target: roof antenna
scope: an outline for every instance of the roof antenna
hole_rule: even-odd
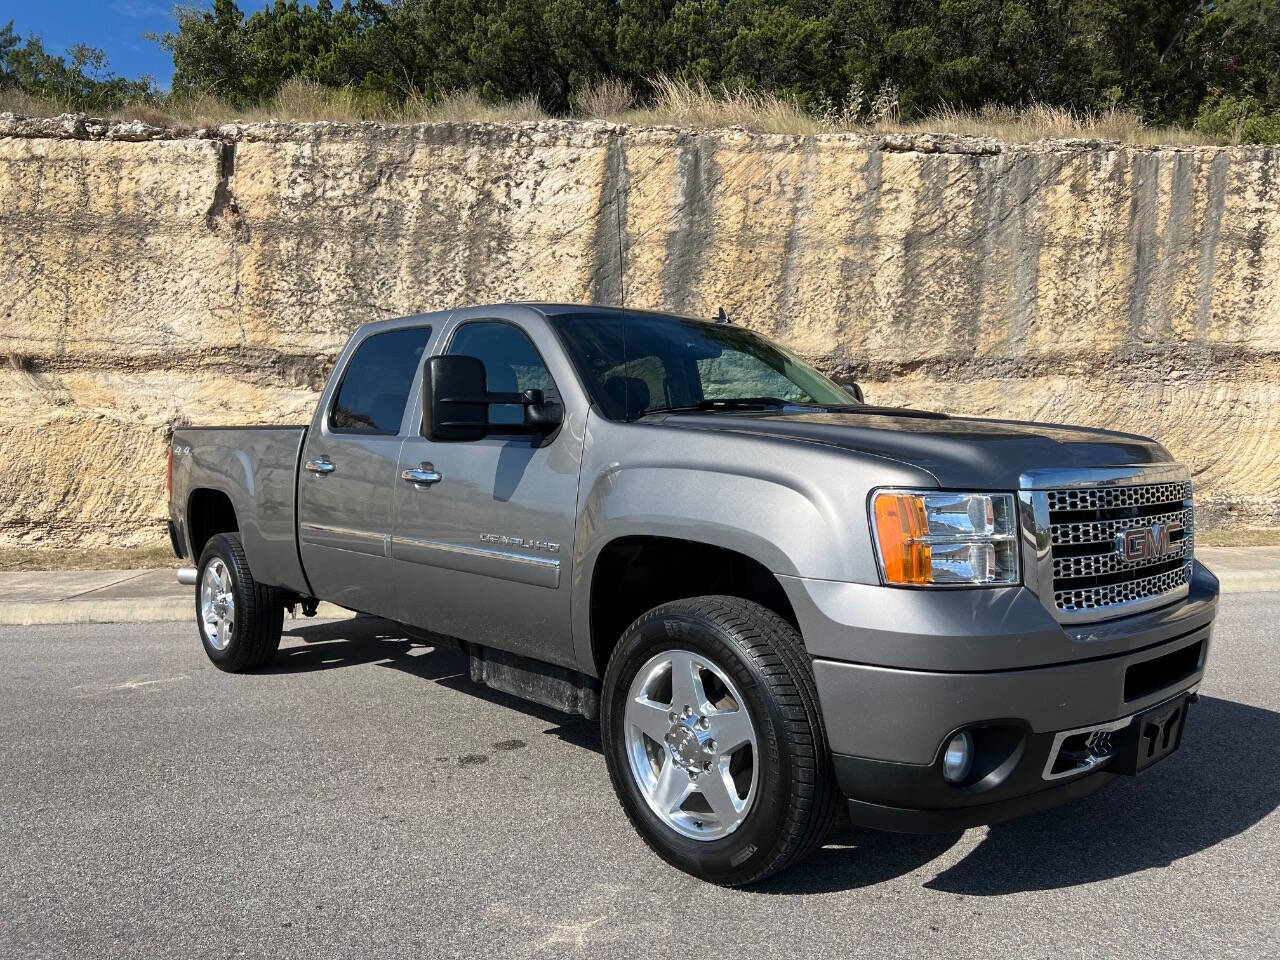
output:
[[[723,306],[720,306],[714,322],[717,324],[730,324],[731,322],[729,315]]]

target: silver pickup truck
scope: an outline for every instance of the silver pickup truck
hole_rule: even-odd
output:
[[[1048,808],[1144,770],[1176,751],[1207,660],[1218,582],[1194,557],[1190,474],[1152,439],[1095,429],[978,419],[875,406],[755,334],[731,324],[604,307],[511,303],[374,322],[357,330],[339,358],[309,427],[179,428],[171,440],[169,521],[183,581],[194,585],[197,624],[206,655],[224,671],[260,668],[276,655],[286,607],[313,613],[319,599],[383,618],[468,653],[473,680],[599,721],[608,772],[624,810],[647,843],[670,864],[718,884],[746,884],[794,863],[818,845],[841,806],[859,824],[907,832],[945,832]]]

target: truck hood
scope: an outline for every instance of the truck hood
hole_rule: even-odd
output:
[[[869,408],[865,411],[835,412],[807,412],[761,411],[669,414],[661,418],[666,426],[698,430],[722,431],[823,444],[905,463],[930,472],[944,488],[1018,489],[1020,476],[1024,471],[1047,468],[1120,466],[1172,462],[1170,454],[1155,441],[1139,436],[1103,430],[1042,423],[966,418],[904,409]]]

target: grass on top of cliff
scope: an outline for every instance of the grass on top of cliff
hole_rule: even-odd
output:
[[[809,111],[790,98],[740,88],[710,88],[703,83],[658,77],[647,100],[638,100],[633,89],[619,80],[605,80],[584,89],[574,97],[571,117],[641,126],[672,126],[693,129],[741,128],[756,132],[804,135],[846,132],[868,134],[946,134],[994,138],[1015,143],[1045,139],[1086,138],[1145,145],[1219,144],[1223,139],[1185,128],[1148,126],[1138,114],[1120,108],[1096,113],[1038,104],[1017,108],[992,104],[976,110],[944,107],[919,120],[901,120],[893,90],[877,95],[868,105],[856,90],[845,105],[827,104]],[[108,114],[113,119],[139,121],[161,127],[197,127],[264,120],[404,123],[482,122],[501,123],[550,119],[534,97],[503,103],[488,102],[474,91],[460,91],[436,99],[415,94],[398,103],[349,87],[333,88],[296,78],[285,83],[273,99],[250,109],[238,109],[215,97],[164,98],[122,106]],[[34,97],[12,89],[0,91],[0,110],[28,116],[51,116],[76,111],[75,104]]]

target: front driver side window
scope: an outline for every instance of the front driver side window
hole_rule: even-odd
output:
[[[345,371],[330,413],[329,428],[337,432],[394,435],[399,432],[407,400],[431,332],[429,326],[390,331],[370,336],[357,349]]]
[[[530,389],[542,390],[546,402],[560,404],[560,398],[553,380],[533,343],[523,331],[510,323],[491,321],[466,322],[454,334],[448,350],[449,354],[471,356],[480,359],[484,363],[488,391],[502,393],[521,393]],[[489,418],[492,424],[522,424],[524,419],[523,407],[517,404],[490,405]]]

